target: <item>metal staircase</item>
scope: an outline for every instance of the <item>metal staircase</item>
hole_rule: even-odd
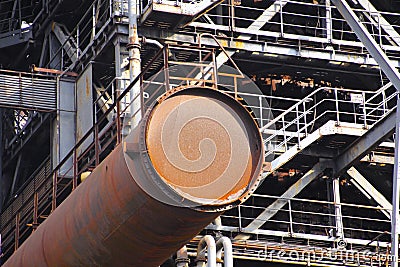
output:
[[[347,135],[360,136],[377,123],[382,120],[395,109],[396,105],[397,95],[396,91],[390,83],[373,92],[335,88],[321,87],[276,117],[265,125],[260,130],[271,135],[263,141],[267,148],[266,158],[274,154],[280,155],[272,160],[269,172],[265,173],[264,177],[277,169],[286,163],[298,153],[305,149],[324,136],[338,134]],[[337,156],[339,151],[331,151],[332,157]],[[270,127],[276,128],[271,132]]]

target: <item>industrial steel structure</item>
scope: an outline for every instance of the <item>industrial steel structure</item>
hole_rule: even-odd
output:
[[[399,152],[400,108],[398,93],[400,89],[400,0],[195,0],[5,0],[0,2],[0,131],[1,135],[0,150],[0,263],[6,266],[98,266],[289,266],[398,266],[400,178]]]

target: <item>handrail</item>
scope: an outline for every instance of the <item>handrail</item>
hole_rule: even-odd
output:
[[[341,205],[343,213],[344,229],[347,233],[346,238],[350,243],[355,239],[366,243],[371,239],[367,238],[373,234],[388,234],[385,239],[389,241],[390,235],[390,218],[377,217],[373,215],[361,216],[360,210],[365,210],[364,214],[370,214],[379,211],[391,213],[391,210],[379,207],[349,203],[342,203],[338,204],[333,201],[327,201],[310,199],[292,198],[287,198],[279,196],[254,194],[250,197],[256,200],[247,204],[243,204],[238,207],[239,211],[231,215],[227,214],[221,216],[223,225],[218,231],[227,231],[236,229],[243,233],[247,233],[246,227],[237,229],[237,225],[246,225],[246,222],[257,220],[257,215],[261,211],[268,209],[273,213],[279,212],[280,216],[273,217],[266,221],[269,225],[269,230],[273,232],[278,230],[274,226],[280,229],[283,225],[287,226],[287,231],[288,236],[298,237],[302,238],[301,230],[305,227],[309,227],[309,233],[303,236],[318,240],[325,236],[326,240],[330,237],[325,234],[321,234],[321,230],[332,229],[336,226],[320,224],[321,219],[317,222],[304,220],[303,217],[308,218],[308,216],[316,216],[320,218],[325,218],[327,221],[336,216],[334,212],[327,211],[326,206]],[[274,203],[279,200],[286,203],[286,207],[276,209],[272,206],[268,207],[268,203]],[[360,227],[368,222],[370,227]],[[256,233],[263,236],[263,229]],[[208,229],[214,229],[211,224]],[[354,215],[354,210],[359,211]],[[265,234],[268,235],[268,229]],[[334,236],[331,240],[335,240]]]
[[[287,150],[289,142],[297,135],[297,142],[298,146],[301,139],[310,133],[306,130],[316,122],[328,114],[335,114],[336,123],[340,124],[343,120],[340,116],[352,116],[355,122],[357,118],[362,119],[364,128],[368,128],[376,123],[388,114],[393,110],[394,104],[389,105],[397,95],[395,90],[388,95],[384,93],[393,85],[389,83],[376,90],[371,92],[366,91],[327,87],[321,87],[316,90],[271,120],[264,126],[260,128],[261,133],[280,123],[283,125],[280,128],[273,130],[274,132],[264,139],[264,143],[270,142],[282,133],[285,137],[283,141],[275,145],[275,149],[280,148],[284,146]],[[343,95],[345,94],[356,94],[355,97],[359,96],[362,99],[349,100],[339,98],[339,93]],[[349,111],[345,109],[341,109],[342,105],[351,105],[359,105],[361,111]],[[323,91],[331,91],[332,98],[323,97],[318,102],[316,95]],[[294,135],[286,137],[285,130],[295,126]],[[325,109],[316,113],[317,108],[325,105]],[[309,120],[306,119],[309,114],[313,114],[313,118]],[[307,108],[306,105],[311,102],[315,103]],[[268,151],[266,156],[274,152]],[[329,108],[329,105],[334,106],[334,108]],[[367,93],[372,96],[366,97]],[[285,119],[289,116],[289,120]],[[325,121],[329,120],[328,117]]]

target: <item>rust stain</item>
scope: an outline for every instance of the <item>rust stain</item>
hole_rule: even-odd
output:
[[[86,76],[86,88],[85,93],[86,91],[86,96],[89,97],[91,88],[90,88],[89,84],[90,86],[89,78],[90,77]]]
[[[260,134],[256,125],[246,110],[235,100],[214,90],[199,88],[179,91],[171,95],[159,104],[155,103],[152,111],[147,114],[139,126],[126,137],[125,142],[116,147],[110,154],[33,233],[3,266],[132,266],[151,267],[158,266],[175,251],[185,244],[222,212],[230,202],[239,200],[251,190],[260,172],[263,159],[263,149]],[[160,194],[166,197],[165,188],[159,187],[163,183],[171,188],[170,194],[182,199],[188,194],[199,203],[199,207],[184,207],[177,205],[170,205],[155,198],[153,194]],[[211,207],[202,199],[210,196],[211,192],[223,201]],[[184,158],[167,158],[168,148],[174,152],[177,146]],[[160,177],[151,172],[150,158]],[[160,133],[163,127],[168,131],[164,137]],[[179,142],[170,148],[166,142]],[[143,182],[150,186],[150,190],[144,190]],[[179,135],[168,140],[168,135],[177,134]],[[152,178],[156,182],[152,184],[148,183]],[[176,131],[177,124],[182,126]],[[244,134],[246,140],[241,140]]]

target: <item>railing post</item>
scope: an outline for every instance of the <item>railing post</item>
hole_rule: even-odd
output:
[[[53,173],[52,182],[52,207],[51,212],[52,212],[56,209],[57,199],[57,174],[58,170],[57,170]]]
[[[238,96],[237,85],[237,76],[235,75],[233,76],[234,82],[234,91],[235,99],[238,100]]]
[[[234,31],[235,26],[235,22],[234,17],[235,16],[234,3],[235,0],[230,0],[229,3],[230,4],[229,9],[230,26],[230,31]]]
[[[15,242],[14,247],[15,251],[18,249],[19,245],[20,229],[19,230],[20,220],[20,215],[19,211],[16,215],[15,220]]]
[[[242,229],[242,225],[241,212],[241,205],[238,205],[238,212],[239,226],[239,231],[243,230]]]
[[[330,43],[332,42],[332,13],[331,9],[330,0],[326,0],[325,2],[326,8],[326,34],[327,42]]]
[[[287,144],[286,130],[285,127],[286,127],[285,125],[284,116],[282,116],[282,126],[284,138],[285,151],[288,149]]]
[[[21,0],[18,0],[18,5],[19,9],[18,7],[19,16],[18,14],[19,18],[19,25],[20,30],[19,32],[21,37],[22,35],[22,31],[21,27],[22,23],[22,17],[21,8],[22,10],[21,4]]]
[[[165,80],[165,91],[168,91],[170,88],[169,71],[168,64],[168,55],[169,49],[167,45],[162,49],[164,50],[163,54],[164,68],[163,68]]]
[[[33,209],[34,207],[33,217],[32,230],[35,231],[37,227],[38,223],[38,194],[36,191],[34,194],[34,205]]]
[[[303,101],[303,110],[304,122],[305,136],[309,135],[308,134],[308,130],[307,127],[308,129],[307,118],[307,114],[305,101]]]
[[[122,132],[121,125],[121,112],[120,101],[118,101],[119,97],[119,90],[116,89],[118,88],[115,88],[114,93],[114,98],[116,109],[116,122],[117,140],[117,145],[121,143]],[[120,80],[116,79],[116,82],[119,83],[119,81]]]
[[[78,165],[77,160],[77,151],[78,150],[74,149],[73,154],[73,182],[72,180],[73,184],[72,190],[74,190],[77,186],[77,170],[78,166],[76,165]]]
[[[382,105],[383,115],[385,115],[387,111],[387,102],[385,90],[383,90],[382,93]]]
[[[336,111],[336,124],[337,126],[340,125],[339,105],[338,95],[337,88],[334,88],[335,101]]]
[[[218,89],[218,68],[216,60],[215,52],[214,48],[212,54],[213,68],[213,72],[214,78],[213,78],[215,89]]]
[[[300,105],[296,105],[296,118],[297,124],[296,122],[297,128],[297,144],[299,150],[300,148],[300,131],[301,133],[300,124],[299,112],[298,107]]]
[[[367,127],[367,116],[365,100],[365,92],[362,92],[363,109],[363,115],[364,119],[363,122],[364,126],[363,124],[364,129],[367,129],[368,125]]]
[[[379,40],[379,44],[382,48],[382,31],[380,19],[379,13],[377,16],[378,22],[378,26]],[[372,14],[371,16],[373,16]]]
[[[144,94],[143,81],[143,77],[141,74],[140,79],[140,108],[141,116],[140,116],[142,119],[145,113],[145,107]]]
[[[99,139],[99,135],[98,124],[96,124],[94,128],[95,132],[94,134],[95,134],[94,138],[95,138],[94,142],[95,148],[95,166],[97,167],[99,165],[100,161],[99,153],[100,153]]]
[[[79,49],[80,51],[79,47],[80,43],[79,45],[79,38],[80,40],[79,36],[80,34],[79,25],[77,28],[76,37],[77,35],[76,40],[76,45],[77,47],[76,46],[77,61],[79,58]]]
[[[93,3],[92,8],[92,31],[91,40],[95,40],[94,39],[96,33],[95,31],[96,25],[96,10],[95,3]]]
[[[293,228],[293,221],[292,212],[291,201],[292,200],[288,199],[289,216],[290,230],[290,234],[293,234],[294,233]]]
[[[282,0],[279,0],[279,4],[280,8],[279,7],[280,23],[280,29],[281,37],[285,36],[284,35],[283,17],[283,7]]]
[[[63,47],[59,48],[61,49],[61,55],[60,66],[60,70],[63,70],[64,60],[64,51]]]

